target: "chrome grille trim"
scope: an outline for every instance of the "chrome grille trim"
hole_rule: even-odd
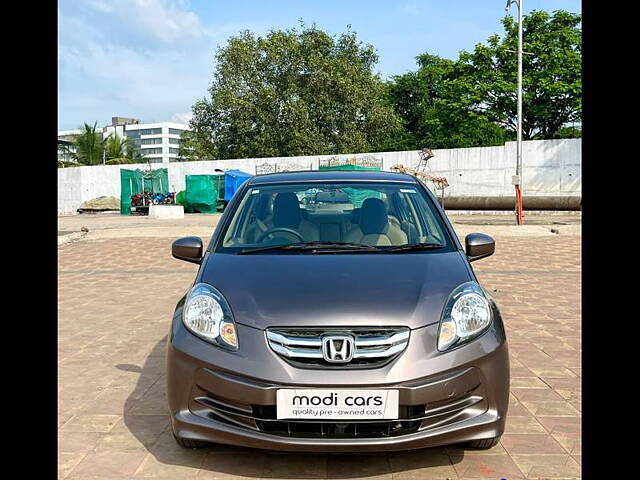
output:
[[[323,358],[322,352],[316,352],[316,350],[285,347],[285,346],[270,342],[271,348],[278,353],[285,356],[289,358]]]
[[[352,362],[343,364],[343,368],[358,366],[373,367],[386,362],[404,351],[408,344],[411,331],[406,327],[390,327],[386,328],[374,327],[334,328],[300,327],[298,328],[267,328],[266,333],[266,338],[270,348],[279,355],[294,362],[312,364],[318,367],[329,364],[324,358],[322,350],[322,338],[326,335],[351,335],[354,339],[354,349]]]
[[[370,338],[358,338],[356,335],[355,341],[356,347],[363,346],[361,347],[367,346],[390,345],[404,341],[408,341],[409,335],[409,331],[407,330],[395,334],[389,337],[381,336]]]
[[[320,338],[309,338],[290,336],[285,336],[272,331],[267,330],[267,338],[272,341],[284,345],[294,345],[308,347],[316,347],[321,348],[322,343]]]
[[[358,346],[356,343],[356,349],[354,354],[354,358],[383,358],[388,357],[403,351],[408,343],[406,342],[400,343],[387,348],[381,348],[362,351],[358,351]]]

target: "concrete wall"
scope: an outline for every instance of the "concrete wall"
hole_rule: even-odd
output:
[[[450,185],[446,190],[446,197],[514,197],[511,177],[515,172],[516,142],[507,142],[505,146],[434,150],[435,156],[429,160],[429,173],[446,177]],[[527,141],[523,143],[523,195],[546,197],[581,197],[581,139]],[[237,169],[250,173],[263,172],[277,165],[279,170],[306,170],[318,168],[320,159],[335,157],[351,158],[356,157],[382,158],[384,170],[389,170],[393,165],[400,164],[413,168],[418,162],[418,151],[391,152],[359,154],[223,160],[171,163],[167,165],[153,164],[154,168],[167,167],[171,191],[179,191],[185,189],[185,175],[211,173],[216,169]],[[120,197],[120,169],[146,169],[147,164],[135,164],[63,168],[58,169],[58,214],[75,213],[82,202],[101,196]]]
[[[432,174],[446,177],[450,185],[446,190],[446,197],[487,196],[513,196],[514,187],[511,183],[511,177],[515,174],[516,142],[508,142],[502,147],[488,147],[442,150],[434,150],[435,157],[429,161]],[[561,140],[523,141],[523,196],[581,196],[581,139],[565,139]]]

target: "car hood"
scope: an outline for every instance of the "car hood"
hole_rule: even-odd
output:
[[[213,285],[223,293],[230,305],[237,323],[261,329],[276,326],[403,326],[417,328],[438,322],[445,303],[452,290],[460,284],[473,279],[460,252],[434,252],[417,254],[266,254],[240,255],[216,253],[208,255],[198,281]]]

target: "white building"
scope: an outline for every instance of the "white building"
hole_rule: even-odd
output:
[[[107,138],[114,133],[120,137],[130,138],[145,160],[154,163],[166,163],[179,161],[178,152],[181,134],[189,129],[188,125],[172,122],[142,123],[136,119],[117,117],[112,117],[112,124],[102,128],[103,138]],[[58,131],[58,138],[62,140],[69,140],[81,133],[81,130]]]
[[[105,138],[115,133],[121,137],[130,138],[141,153],[144,159],[154,163],[166,163],[179,161],[178,152],[181,134],[190,128],[184,124],[172,122],[146,123],[137,123],[129,122],[134,119],[123,119],[115,116],[112,120],[112,125],[103,128],[103,134]]]
[[[76,148],[73,142],[74,138],[81,133],[81,130],[65,130],[63,131],[58,131],[58,162],[74,162]]]

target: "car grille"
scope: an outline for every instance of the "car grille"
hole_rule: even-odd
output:
[[[336,369],[361,368],[372,368],[381,366],[389,362],[401,354],[405,349],[409,341],[410,331],[407,327],[381,328],[356,327],[339,329],[315,328],[270,328],[266,330],[266,338],[271,349],[291,364],[305,368],[332,368]],[[322,337],[330,334],[348,335],[354,339],[354,345],[353,358],[347,363],[332,363],[325,360],[322,350]]]

